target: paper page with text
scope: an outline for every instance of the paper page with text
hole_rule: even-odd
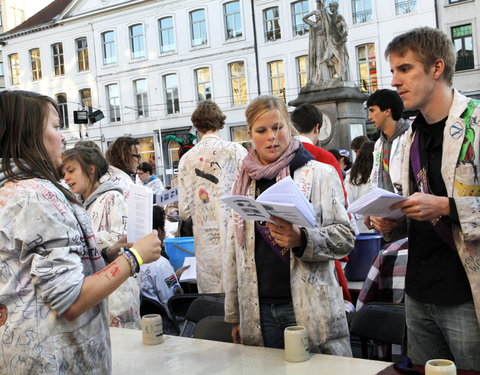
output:
[[[182,272],[179,281],[184,282],[192,281],[196,281],[196,258],[194,257],[185,257],[184,260],[183,266],[191,266]]]
[[[131,185],[129,188],[129,195],[127,199],[128,212],[127,225],[127,242],[134,242],[146,235],[152,232],[153,220],[153,193],[151,189],[147,187],[138,185]]]
[[[406,200],[407,198],[380,188],[374,188],[368,193],[355,201],[349,205],[348,213],[359,214],[366,216],[374,216],[386,218],[394,220],[398,219],[405,215],[399,210],[401,209],[391,210],[390,206],[398,202]]]

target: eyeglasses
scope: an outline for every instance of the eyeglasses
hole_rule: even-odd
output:
[[[146,173],[147,172],[140,171],[136,173],[139,177],[140,176]]]
[[[131,154],[131,156],[136,158],[139,159],[141,158],[141,155],[139,154]]]

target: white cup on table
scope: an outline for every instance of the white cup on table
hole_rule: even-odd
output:
[[[425,367],[425,375],[456,375],[457,373],[455,364],[451,360],[443,359],[433,359],[426,362]]]
[[[143,342],[144,345],[155,345],[163,343],[164,339],[163,330],[162,319],[159,314],[147,314],[142,317],[141,321]]]
[[[301,362],[305,361],[309,359],[308,344],[308,334],[306,328],[302,326],[293,326],[287,327],[284,331],[285,353],[285,359],[290,362]]]

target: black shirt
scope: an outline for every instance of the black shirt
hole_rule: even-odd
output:
[[[409,250],[405,290],[409,296],[418,300],[444,306],[449,306],[464,303],[472,300],[471,289],[465,272],[457,252],[449,246],[438,236],[430,221],[417,221],[412,219],[408,228]],[[434,124],[428,124],[420,113],[412,126],[419,130],[420,157],[422,166],[426,168],[429,187],[431,193],[438,196],[447,196],[446,187],[441,175],[441,168],[443,135],[446,119]],[[452,213],[450,217],[445,217],[441,219],[451,228],[450,220],[456,220],[457,214],[453,199],[450,199],[450,205]],[[413,171],[410,164],[410,181],[412,185],[417,186],[415,180]]]
[[[287,303],[291,302],[290,271],[290,265],[284,262],[275,252],[264,239],[262,235],[257,228],[257,224],[264,225],[266,224],[255,222],[255,260],[258,283],[258,290],[260,303],[267,303],[274,304]],[[256,197],[272,185],[276,183],[276,178],[270,180],[264,179],[256,181]]]

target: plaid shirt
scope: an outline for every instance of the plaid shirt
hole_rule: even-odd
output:
[[[371,268],[359,294],[356,305],[357,312],[365,303],[372,302],[384,302],[403,303],[404,299],[404,294],[405,278],[408,254],[408,239],[402,239],[388,245],[385,250],[381,250],[377,256]]]

